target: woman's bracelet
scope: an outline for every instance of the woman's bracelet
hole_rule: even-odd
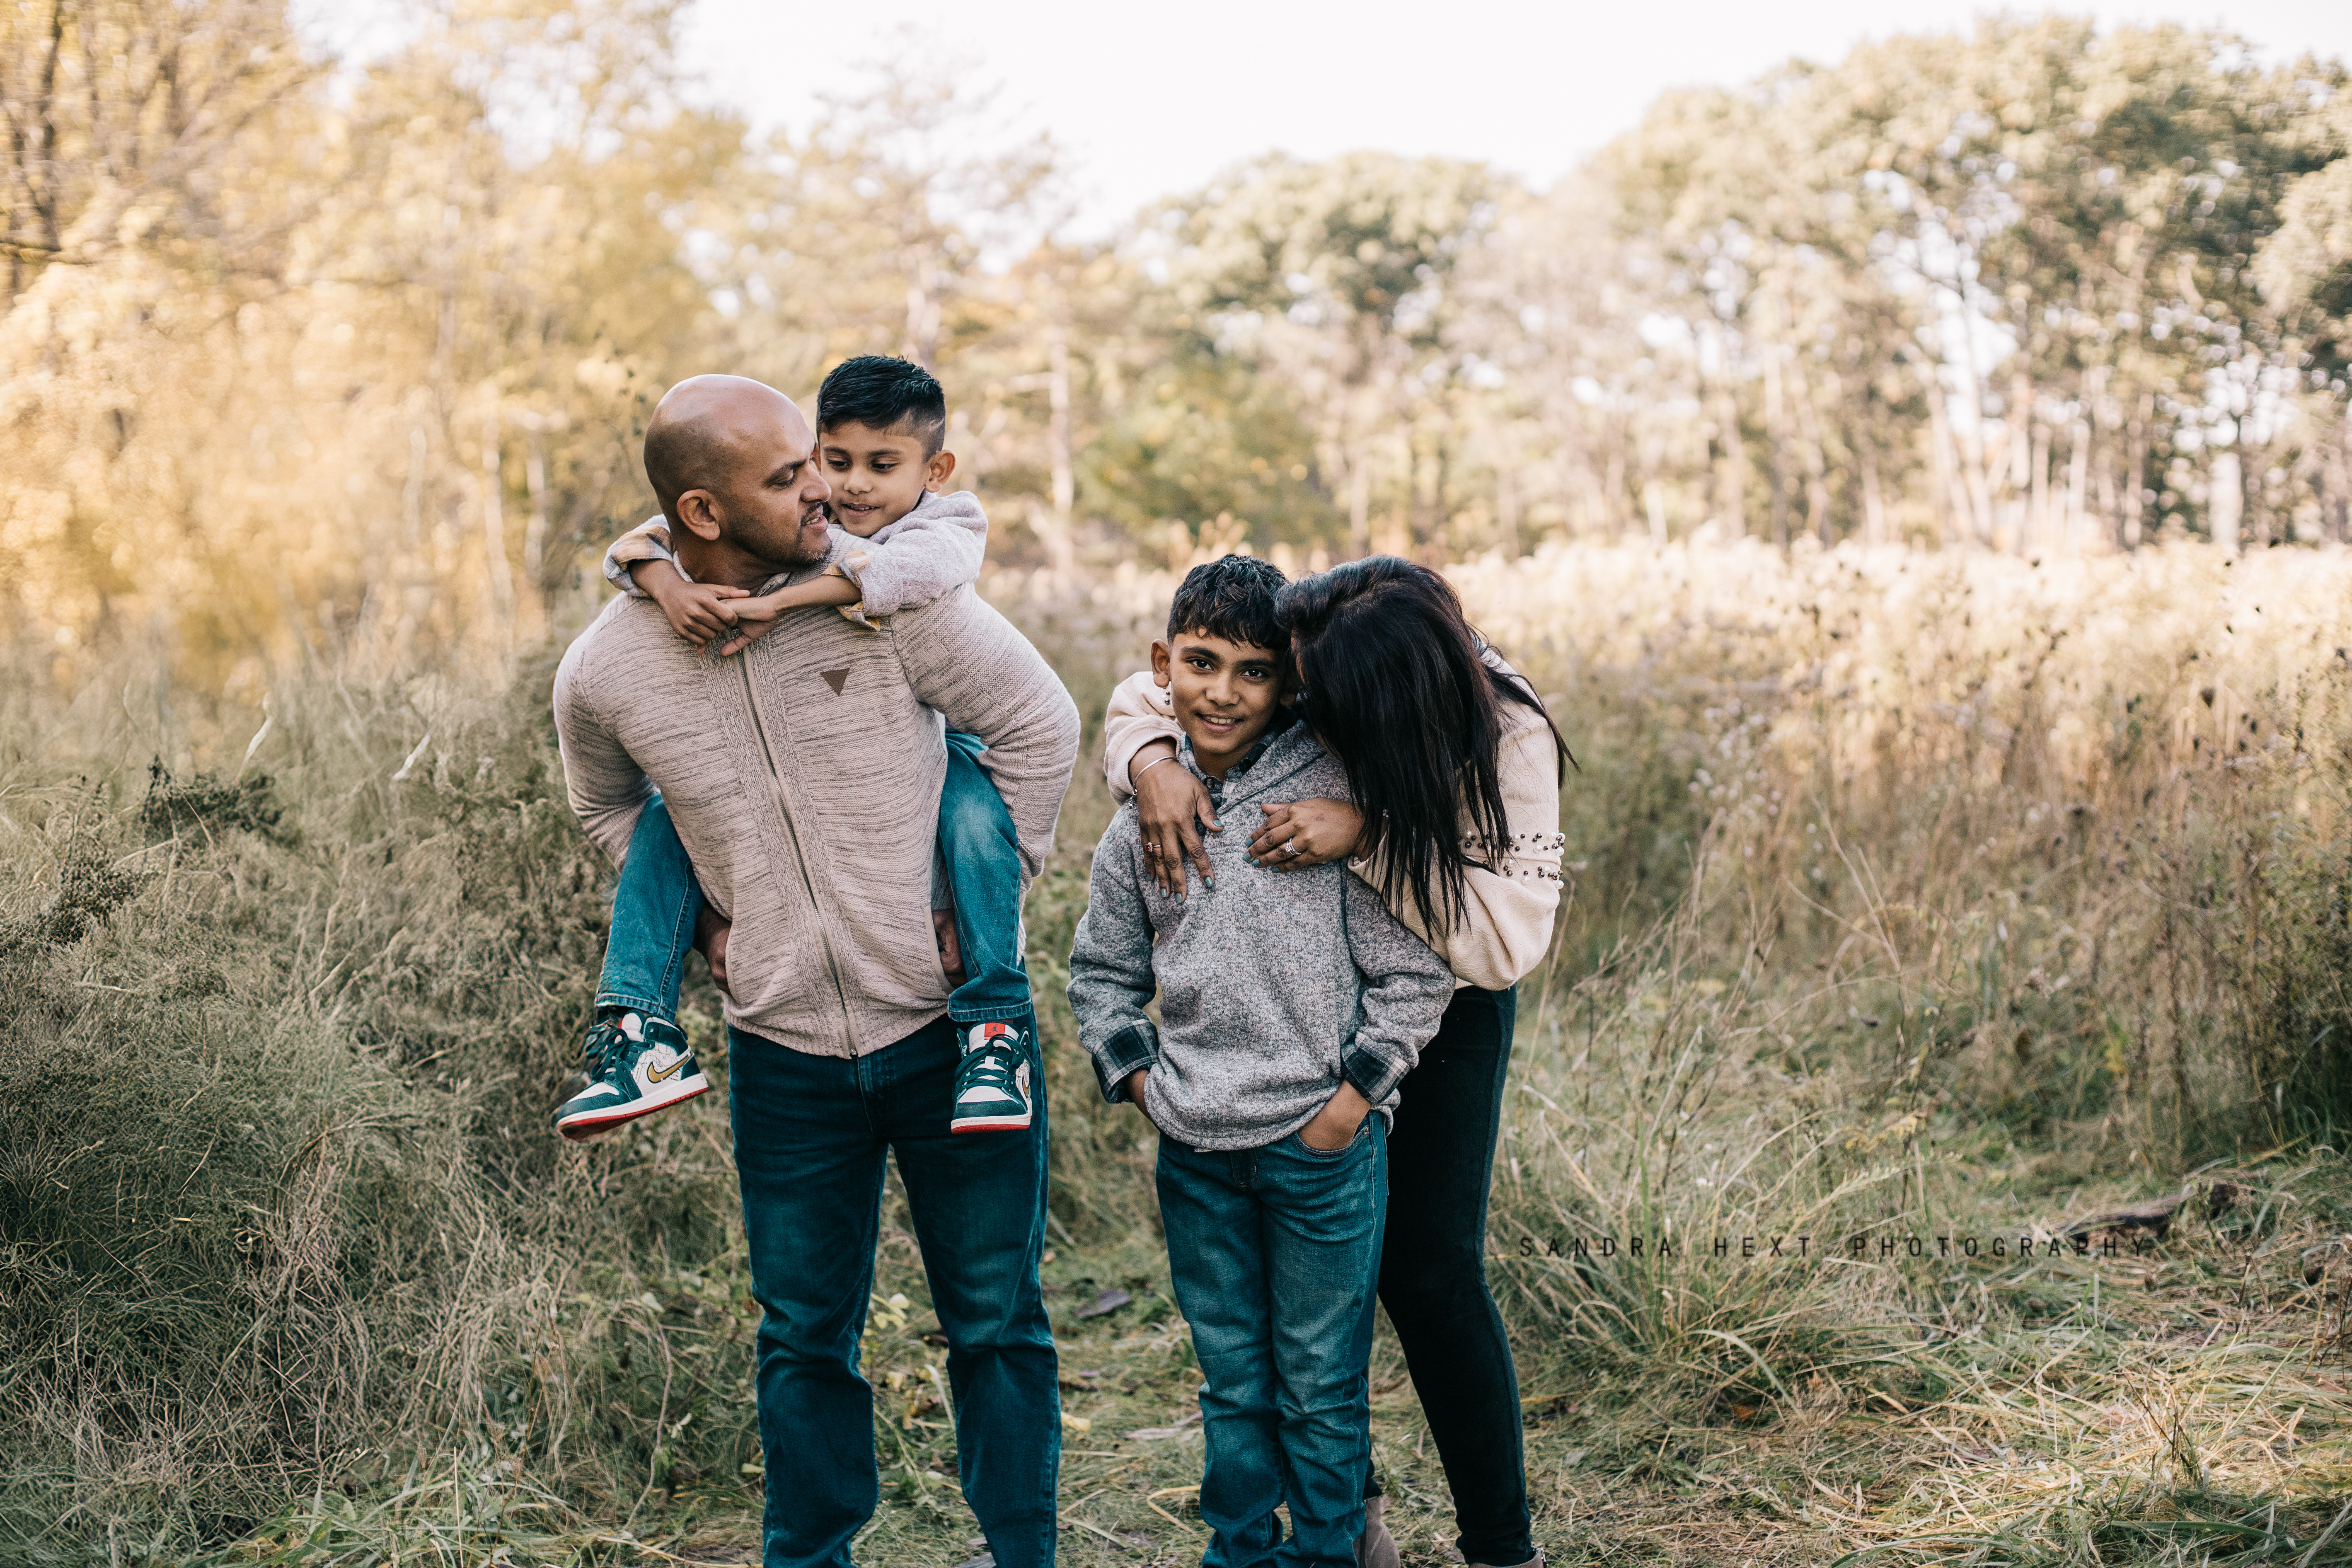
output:
[[[1177,760],[1177,753],[1172,752],[1155,759],[1140,771],[1133,774],[1131,781],[1131,787],[1139,788],[1141,777],[1150,772],[1151,768],[1165,763]]]

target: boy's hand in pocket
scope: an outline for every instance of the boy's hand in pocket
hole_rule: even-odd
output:
[[[1139,1068],[1123,1080],[1122,1090],[1128,1100],[1151,1126],[1156,1133],[1160,1131],[1147,1108],[1145,1097],[1145,1085],[1149,1076],[1150,1068]]]
[[[1322,1110],[1298,1131],[1301,1140],[1310,1148],[1328,1153],[1346,1149],[1371,1109],[1370,1102],[1352,1084],[1344,1082]]]

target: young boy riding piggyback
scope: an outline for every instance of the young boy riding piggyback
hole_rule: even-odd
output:
[[[793,610],[826,605],[867,626],[978,579],[989,525],[970,491],[944,493],[957,459],[943,447],[947,416],[943,389],[926,369],[905,360],[868,355],[846,360],[824,379],[818,395],[819,461],[833,489],[834,525],[865,542],[814,579],[761,594],[691,581],[677,567],[666,517],[656,517],[618,540],[605,555],[604,574],[625,592],[656,600],[677,635],[720,656],[736,654]],[[631,838],[615,896],[607,954],[583,1050],[586,1083],[557,1108],[553,1123],[565,1138],[583,1142],[709,1089],[676,1017],[687,951],[700,945],[721,988],[726,983],[726,923],[706,902],[659,795],[647,805]],[[949,1115],[955,1133],[1028,1129],[1032,1122],[1031,1045],[1021,1026],[1032,1005],[1023,952],[1022,870],[1013,825],[982,762],[978,738],[950,729],[938,826],[933,916],[944,971],[963,976],[948,1001],[964,1050]]]

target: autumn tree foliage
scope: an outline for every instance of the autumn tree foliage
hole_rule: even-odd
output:
[[[1154,205],[1108,240],[1072,240],[1066,152],[995,132],[987,96],[942,65],[831,83],[804,133],[762,134],[697,99],[675,64],[673,0],[447,0],[415,9],[395,47],[362,60],[326,56],[275,0],[36,0],[0,16],[0,242],[10,293],[0,331],[0,567],[16,629],[70,681],[80,652],[110,639],[149,638],[208,683],[256,683],[291,658],[499,662],[575,614],[598,543],[648,506],[634,450],[648,399],[677,375],[727,367],[802,393],[849,353],[910,353],[947,377],[964,473],[991,501],[999,562],[1066,574],[1208,537],[1298,554],[1522,552],[1551,536],[1866,541],[2046,553],[2206,537],[2231,550],[2347,539],[2352,476],[2345,379],[2352,329],[2352,111],[2341,61],[2267,65],[2227,33],[2018,17],[1863,47],[1833,66],[1793,61],[1743,87],[1674,92],[1580,172],[1542,191],[1486,165],[1364,152],[1313,163],[1269,153]]]

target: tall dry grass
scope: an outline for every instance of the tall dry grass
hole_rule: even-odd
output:
[[[2295,1437],[2261,1461],[2213,1342],[2173,1345],[2148,1304],[2095,1305],[2102,1264],[2014,1255],[2092,1202],[2164,1192],[2218,1160],[2251,1199],[2209,1226],[2246,1280],[2342,1283],[2324,1237],[2352,1213],[2324,1144],[2347,1112],[2344,1056],[2346,559],[2284,550],[2231,563],[2192,550],[2034,564],[1990,557],[1580,548],[1455,569],[1476,620],[1546,692],[1582,764],[1564,795],[1577,896],[1550,961],[1523,989],[1514,1101],[1497,1165],[1494,1264],[1536,1420],[1538,1495],[1570,1510],[1594,1472],[1681,1497],[1727,1485],[1718,1449],[1769,1447],[1738,1493],[1761,1531],[1855,1549],[1969,1530],[2042,1562],[2176,1506],[2185,1442],[2209,1458],[2200,1486],[2274,1510],[2270,1542],[2311,1544],[2314,1478],[2352,1469],[2342,1397],[2307,1385]],[[477,1545],[646,1539],[745,1507],[758,1482],[748,1394],[749,1305],[719,1095],[584,1152],[560,1147],[543,1125],[593,990],[608,882],[562,805],[540,660],[507,691],[289,678],[261,712],[153,686],[135,659],[77,693],[21,679],[0,700],[0,978],[17,1007],[0,1046],[0,1555],[157,1557],[243,1539],[242,1560],[361,1559],[391,1538],[465,1560]],[[1152,1277],[1148,1150],[1078,1062],[1059,984],[1093,838],[1110,811],[1089,752],[1029,914],[1054,1096],[1056,1287]],[[962,1558],[919,1266],[894,1208],[872,1331],[898,1561]],[[998,575],[988,592],[1045,647],[1090,715],[1147,644],[1173,579],[1135,572],[1087,583]],[[1831,1517],[1811,1483],[1857,1461],[1822,1435],[1939,1410],[1951,1453],[2026,1448],[2091,1479],[2054,1501],[2041,1469],[1983,1464],[1963,1509],[1927,1442]],[[1137,1389],[1181,1383],[1181,1323],[1100,1352],[1150,1363]],[[2231,1365],[2280,1368],[2292,1348],[2248,1306]],[[1430,1471],[1392,1399],[1382,1406],[1382,1463],[1408,1480]],[[2172,1411],[2081,1420],[2125,1376]],[[714,997],[697,983],[685,1023],[724,1078]],[[2044,1366],[2053,1323],[2082,1330],[2071,1376]],[[1939,1253],[1937,1236],[2005,1237],[2002,1258]],[[1801,1236],[1804,1258],[1743,1257],[1743,1238]],[[2173,1459],[2126,1488],[2154,1432]]]

